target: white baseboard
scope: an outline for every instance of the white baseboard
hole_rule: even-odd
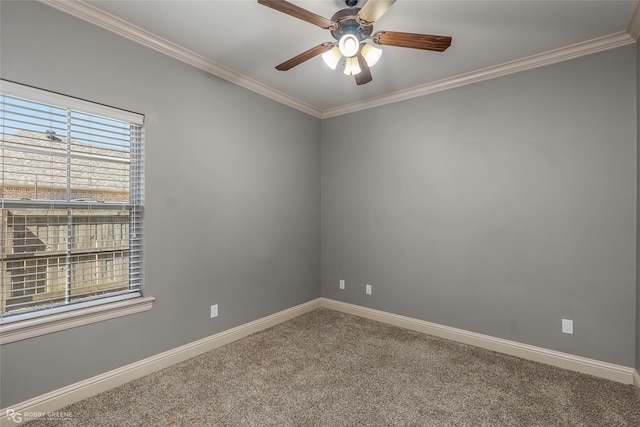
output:
[[[528,345],[381,311],[325,298],[316,299],[214,335],[88,379],[56,390],[1,410],[0,415],[0,425],[13,425],[12,419],[7,417],[8,409],[14,413],[45,413],[59,410],[69,405],[193,357],[294,318],[321,307],[338,311],[471,345],[599,377],[627,384],[634,384],[640,388],[640,376],[635,369]]]
[[[320,300],[316,299],[251,322],[219,333],[125,366],[68,386],[56,390],[1,410],[0,415],[0,425],[16,425],[6,414],[10,413],[46,413],[59,410],[69,405],[121,385],[138,378],[144,376],[237,340],[294,318],[320,307]]]
[[[325,298],[320,298],[320,303],[322,307],[351,314],[416,331],[494,351],[527,359],[570,370],[588,374],[626,384],[634,384],[634,373],[636,384],[640,383],[637,372],[632,368],[608,363],[547,349],[498,338],[403,316]]]

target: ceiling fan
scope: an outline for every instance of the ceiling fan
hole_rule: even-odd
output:
[[[344,0],[347,8],[337,11],[330,20],[284,0],[258,0],[258,3],[315,25],[330,31],[335,41],[322,43],[276,66],[277,70],[286,71],[318,55],[322,55],[323,59],[328,66],[334,69],[344,56],[345,74],[354,76],[357,85],[366,84],[372,80],[370,69],[380,57],[383,51],[364,41],[369,40],[378,45],[403,47],[441,52],[447,49],[451,43],[451,37],[390,31],[383,31],[373,32],[373,25],[397,0],[368,0],[362,8],[356,7],[358,0]]]

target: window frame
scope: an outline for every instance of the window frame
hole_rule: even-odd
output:
[[[144,236],[142,233],[136,254],[140,259],[138,288],[131,292],[124,294],[107,296],[95,299],[67,304],[59,304],[52,307],[19,313],[0,318],[0,345],[79,326],[150,310],[155,299],[144,295],[143,288],[143,260]],[[0,79],[0,94],[13,96],[37,102],[135,124],[140,126],[142,142],[140,151],[137,155],[141,157],[136,164],[136,176],[131,172],[130,181],[137,180],[136,186],[133,190],[139,192],[135,196],[135,207],[130,207],[132,214],[140,215],[139,223],[141,227],[144,221],[144,132],[144,116],[139,114],[52,92]],[[41,201],[24,202],[20,201],[16,204],[24,204],[36,207]],[[129,230],[130,242],[132,234],[143,230]]]

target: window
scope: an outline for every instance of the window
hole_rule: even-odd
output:
[[[141,297],[142,284],[143,214],[143,116],[7,82],[1,80],[0,103],[0,131],[2,138],[0,157],[1,202],[0,209],[0,325],[64,313]]]

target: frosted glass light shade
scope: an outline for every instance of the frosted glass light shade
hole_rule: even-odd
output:
[[[327,66],[334,70],[335,70],[338,63],[342,57],[341,53],[338,46],[334,46],[332,49],[322,54],[322,58]]]
[[[344,74],[349,75],[355,75],[361,72],[361,69],[359,65],[357,57],[350,57],[346,59],[346,63],[344,71]]]
[[[361,49],[361,53],[366,61],[369,67],[373,67],[377,63],[381,56],[382,50],[375,47],[369,44],[365,43]]]
[[[356,36],[352,34],[344,34],[339,41],[339,49],[342,54],[343,55],[348,58],[352,57],[357,54],[360,46],[360,42]]]

